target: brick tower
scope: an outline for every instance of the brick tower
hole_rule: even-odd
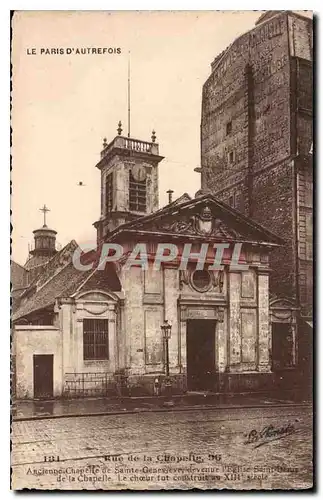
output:
[[[312,300],[312,81],[312,19],[290,12],[269,11],[261,16],[253,29],[237,39],[213,61],[211,74],[203,88],[201,131],[201,181],[202,189],[210,188],[221,199],[284,238],[287,245],[272,254],[272,291],[279,297],[288,297],[295,300],[300,306],[304,315],[310,316]]]
[[[289,11],[268,11],[259,18],[253,29],[234,40],[230,46],[214,59],[211,65],[211,74],[203,86],[201,129],[201,166],[200,170],[202,190],[210,189],[219,198],[283,238],[287,244],[272,252],[270,286],[272,308],[276,302],[281,309],[290,305],[297,338],[303,328],[311,324],[312,310],[313,267],[312,246],[312,193],[313,186],[312,163],[313,138],[312,131],[312,76],[313,36],[312,19]],[[297,340],[294,344],[294,358],[297,358]]]

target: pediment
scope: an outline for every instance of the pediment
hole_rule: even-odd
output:
[[[287,309],[287,310],[291,309],[295,309],[296,306],[295,301],[286,298],[282,298],[272,297],[269,302],[269,307],[272,309]]]
[[[193,214],[185,213],[163,218],[160,220],[153,223],[150,228],[153,232],[163,232],[169,234],[199,236],[210,236],[216,238],[222,239],[224,238],[234,240],[242,236],[239,232],[230,227],[216,215],[212,213],[211,208],[207,205],[200,210]]]
[[[165,234],[176,237],[181,236],[185,237],[210,238],[217,240],[246,241],[268,243],[275,245],[280,245],[285,242],[280,238],[258,224],[222,202],[218,200],[211,194],[206,195],[187,200],[177,204],[171,204],[156,212],[121,226],[116,232],[132,232],[156,235],[157,234]]]
[[[254,221],[217,199],[211,194],[207,194],[176,204],[172,203],[154,213],[144,216],[120,226],[110,235],[109,239],[117,239],[121,236],[128,237],[129,233],[143,236],[147,238],[165,234],[169,237],[179,238],[179,236],[202,239],[226,240],[264,244],[272,246],[283,245],[284,240]]]
[[[74,295],[76,300],[81,300],[82,302],[95,303],[100,303],[104,304],[114,302],[114,303],[118,302],[118,296],[116,296],[113,292],[109,292],[101,290],[90,290],[92,291],[87,291],[85,292],[81,291]]]

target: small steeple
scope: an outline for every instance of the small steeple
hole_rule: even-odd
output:
[[[47,226],[46,216],[50,209],[44,204],[42,208],[38,209],[43,213],[43,226],[40,228],[33,231],[34,237],[34,248],[29,250],[29,256],[26,263],[25,268],[30,269],[45,263],[57,253],[56,246],[56,236],[57,232]]]

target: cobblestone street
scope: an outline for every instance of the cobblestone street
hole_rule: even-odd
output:
[[[312,486],[312,412],[310,407],[291,407],[269,408],[193,410],[177,412],[150,413],[65,418],[12,422],[12,488],[17,489],[25,488],[54,489],[112,489],[129,488],[134,489],[223,488],[236,489],[271,488],[308,488]]]

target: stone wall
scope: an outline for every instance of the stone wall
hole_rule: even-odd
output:
[[[270,256],[271,276],[271,290],[278,296],[283,296],[295,298],[296,291],[295,289],[296,283],[295,279],[296,267],[294,237],[294,233],[295,229],[294,224],[294,201],[293,178],[294,174],[292,161],[285,161],[259,173],[254,179],[253,202],[255,207],[254,214],[254,219],[284,239],[285,244],[278,248],[272,251]]]
[[[33,399],[34,395],[33,355],[49,354],[54,356],[53,367],[53,378],[54,384],[53,391],[54,397],[59,397],[62,393],[63,380],[62,351],[62,334],[60,330],[51,326],[16,325],[14,330],[13,337],[15,355],[16,377],[16,397],[19,399]]]
[[[287,14],[282,14],[257,27],[235,40],[213,68],[212,74],[203,87],[201,128],[202,186],[206,185],[209,172],[218,173],[225,172],[226,176],[243,171],[246,176],[252,163],[253,169],[266,166],[271,162],[280,160],[289,153],[289,122],[288,118],[289,76],[288,37]],[[274,140],[277,147],[271,148]],[[213,180],[214,187],[218,181]],[[233,152],[233,158],[229,155]]]
[[[304,245],[311,232],[309,221],[309,206],[305,208],[302,199],[311,197],[312,183],[309,172],[304,182],[301,173],[297,187],[296,175],[299,170],[310,169],[299,164],[306,162],[312,141],[312,21],[295,14],[284,12],[260,24],[249,32],[239,37],[212,63],[212,73],[203,86],[201,130],[201,184],[203,189],[211,189],[217,197],[258,222],[286,240],[285,246],[273,251],[270,260],[272,270],[270,288],[273,294],[294,299],[298,297],[307,308],[311,300],[310,288],[312,284],[311,262],[304,258]],[[296,217],[301,224],[299,248],[297,241]],[[298,204],[297,193],[300,188],[300,200]],[[302,252],[297,263],[297,251]]]

